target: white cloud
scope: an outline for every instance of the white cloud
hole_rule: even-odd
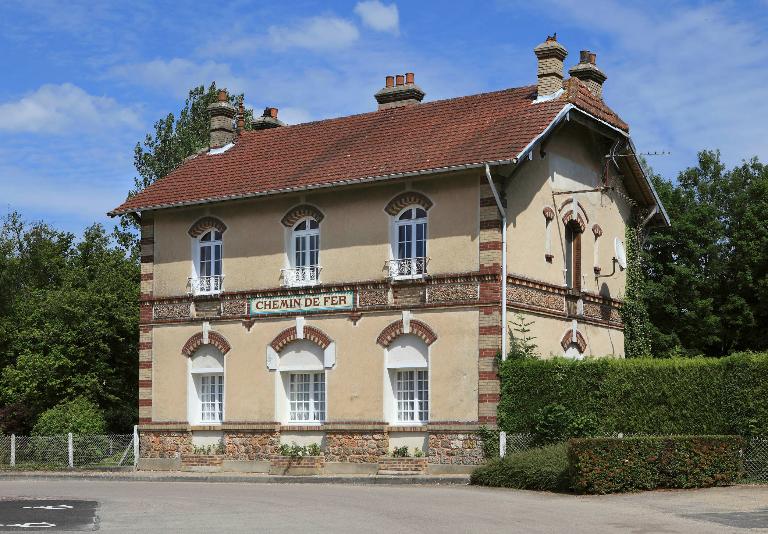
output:
[[[39,132],[70,133],[74,131],[99,130],[116,127],[140,128],[142,124],[138,114],[135,110],[120,105],[110,97],[91,95],[79,87],[70,83],[66,83],[58,85],[47,84],[17,101],[0,103],[0,129],[15,132]]]
[[[267,30],[270,45],[276,49],[301,48],[313,50],[322,50],[346,48],[359,39],[359,32],[355,25],[345,19],[332,16],[317,16],[301,20],[292,26],[272,26]]]
[[[672,157],[652,158],[651,164],[670,178],[681,169],[696,163],[696,151],[720,148],[727,163],[733,165],[756,154],[763,159],[768,158],[768,142],[761,117],[768,117],[768,101],[764,97],[768,81],[768,49],[765,45],[762,29],[753,21],[739,16],[738,7],[730,12],[728,4],[690,6],[664,5],[663,9],[633,7],[617,0],[604,0],[584,11],[582,2],[574,0],[553,1],[558,11],[571,22],[592,33],[591,43],[565,43],[571,50],[571,56],[584,45],[591,46],[596,42],[606,42],[603,50],[598,49],[598,63],[608,76],[604,91],[607,102],[629,122],[640,150],[672,150]]]
[[[198,63],[182,58],[175,58],[167,61],[158,59],[147,62],[116,66],[109,71],[110,76],[132,83],[149,87],[161,91],[169,91],[178,96],[183,97],[187,95],[190,88],[199,85],[207,85],[214,81],[221,87],[225,87],[232,92],[242,92],[246,85],[243,79],[233,74],[229,64],[215,62],[210,60]]]
[[[308,122],[312,120],[312,116],[306,109],[295,107],[284,107],[279,109],[279,119],[289,125],[298,124]]]
[[[396,34],[399,32],[399,12],[396,4],[385,5],[378,0],[365,0],[357,3],[353,11],[361,18],[364,25],[377,31],[386,32],[390,32]]]

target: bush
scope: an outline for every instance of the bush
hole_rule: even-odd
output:
[[[81,397],[71,401],[65,402],[47,410],[40,415],[33,428],[32,434],[36,436],[50,436],[70,433],[77,434],[105,434],[106,424],[103,413],[99,407],[87,399]]]
[[[543,423],[542,410],[551,405],[561,405],[575,424],[582,421],[586,434],[634,433],[647,434],[713,434],[768,435],[768,354],[752,354],[747,353],[721,358],[659,359],[596,359],[577,361],[558,358],[550,360],[523,359],[507,360],[500,365],[502,392],[498,412],[500,429],[513,433],[536,433],[537,424]]]
[[[685,436],[667,437],[647,436],[628,438],[590,438],[570,440],[568,444],[569,475],[573,489],[578,492],[597,494],[666,488],[691,488],[730,485],[738,480],[743,470],[741,452],[744,445],[743,438],[736,436]]]
[[[410,456],[407,446],[403,446],[401,447],[397,447],[393,448],[392,452],[392,456],[396,458],[405,458]]]
[[[596,432],[597,422],[589,415],[575,415],[561,404],[552,404],[544,407],[535,414],[533,433],[534,443],[543,444],[562,442],[572,437],[584,437],[592,435]]]
[[[567,490],[569,486],[568,473],[568,458],[565,444],[561,443],[510,454],[502,459],[494,459],[474,471],[471,476],[471,484],[522,489],[557,491]]]
[[[307,446],[302,446],[292,442],[290,445],[286,444],[281,444],[278,451],[281,456],[285,456],[293,458],[298,458],[308,456],[318,456],[322,455],[322,450],[319,444],[313,443]]]

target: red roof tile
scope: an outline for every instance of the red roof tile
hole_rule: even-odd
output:
[[[627,125],[577,80],[571,79],[566,84],[566,91],[559,98],[534,104],[536,88],[531,86],[394,108],[346,117],[265,130],[243,132],[232,148],[221,154],[201,154],[186,161],[176,169],[115,209],[113,214],[260,195],[434,169],[515,158],[538,135],[543,131],[568,102],[626,131]]]

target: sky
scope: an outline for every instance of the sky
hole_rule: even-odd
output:
[[[155,121],[180,109],[191,86],[213,82],[245,96],[245,104],[259,112],[266,106],[279,108],[279,118],[290,124],[375,110],[374,93],[384,85],[384,76],[413,71],[428,101],[536,83],[534,47],[554,32],[569,52],[566,69],[577,63],[580,49],[597,52],[597,64],[609,76],[603,89],[606,102],[630,124],[632,137],[640,152],[667,151],[672,154],[648,158],[654,169],[670,179],[695,162],[698,150],[719,149],[729,167],[755,156],[768,162],[768,0],[709,2],[684,1],[566,0],[458,2],[413,0],[211,2],[4,0],[0,6],[0,70],[4,74],[0,94],[0,215],[16,209],[28,220],[43,220],[59,228],[78,233],[91,223],[115,224],[105,213],[121,203],[134,181],[133,148],[151,130]]]

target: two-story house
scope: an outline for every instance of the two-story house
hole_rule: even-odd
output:
[[[198,444],[223,442],[226,458],[248,462],[269,458],[281,443],[322,443],[329,464],[364,469],[396,446],[420,447],[436,470],[482,462],[482,450],[475,433],[480,425],[494,425],[499,392],[495,357],[507,347],[507,329],[515,314],[523,314],[543,356],[623,356],[623,329],[619,312],[624,286],[622,247],[626,224],[667,225],[665,212],[633,149],[627,126],[601,99],[605,77],[588,51],[563,81],[565,48],[552,37],[534,49],[539,62],[536,85],[426,103],[412,73],[386,77],[385,87],[376,93],[377,111],[286,127],[270,107],[249,132],[224,91],[211,107],[211,145],[110,213],[132,214],[140,221],[142,249],[139,406],[142,457],[172,459]]]

